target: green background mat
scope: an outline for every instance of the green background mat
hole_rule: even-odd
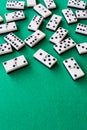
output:
[[[79,55],[76,49],[74,48],[68,51],[60,56],[54,51],[53,46],[49,41],[49,39],[54,32],[46,29],[46,25],[50,18],[50,17],[43,21],[43,23],[40,28],[46,34],[46,38],[43,40],[36,46],[33,49],[27,46],[26,46],[18,52],[14,50],[15,51],[11,54],[0,56],[0,130],[87,130],[87,55]],[[17,56],[23,55],[22,54],[26,57],[29,63],[29,66],[19,70],[13,72],[7,75],[1,62],[3,62]],[[73,80],[65,68],[62,62],[66,59],[71,57],[74,57],[81,67],[86,74],[84,77],[76,81]],[[26,20],[16,22],[18,27],[18,31],[14,33],[23,40],[32,33],[32,31],[28,31],[27,27],[32,18],[36,13],[33,9],[25,8],[24,12],[26,16]],[[51,70],[46,67],[42,64],[33,58],[33,55],[40,47],[57,58],[58,62]],[[77,43],[87,42],[87,36],[80,35],[75,33],[75,30],[77,23],[72,25],[68,25],[63,17],[62,21],[60,25],[61,26],[69,30],[69,36],[73,38]],[[55,14],[62,15],[61,10],[67,8],[67,4],[68,0],[55,0],[58,8],[51,11]],[[5,13],[15,11],[13,10],[6,10],[6,0],[0,0],[0,16],[4,16]],[[4,43],[3,37],[7,35],[5,34],[0,36],[0,43]],[[87,20],[80,20],[79,22],[86,24]],[[44,4],[43,0],[39,0],[36,2]],[[75,11],[75,9],[72,10]]]

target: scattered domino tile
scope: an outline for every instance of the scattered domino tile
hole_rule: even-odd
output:
[[[36,0],[27,0],[27,7],[34,7],[36,4]]]
[[[23,56],[25,55],[20,55],[22,56],[19,56],[13,59],[9,60],[5,62],[3,62],[3,65],[7,73],[8,73],[21,68],[28,65],[28,63],[25,57]]]
[[[63,61],[63,63],[71,76],[73,79],[74,80],[76,80],[84,76],[85,74],[78,64],[73,57],[71,58],[70,58],[66,60]]]
[[[14,22],[9,22],[11,23],[1,24],[0,25],[0,34],[8,33],[9,32],[16,31],[17,29],[16,23]]]
[[[23,1],[18,1],[8,0],[6,4],[6,8],[9,9],[24,9],[25,2]]]
[[[62,17],[58,15],[54,14],[53,15],[46,26],[46,28],[54,31],[56,30],[62,19]]]
[[[17,50],[22,49],[20,48],[24,47],[25,43],[18,37],[13,33],[11,31],[11,33],[4,37],[4,40],[8,43],[12,45],[12,47],[16,49]]]
[[[67,34],[68,34],[68,30],[65,29],[61,27],[59,27],[55,33],[51,36],[50,41],[51,42],[55,44],[56,44],[62,41]]]
[[[34,31],[38,30],[43,20],[43,17],[38,15],[38,16],[35,15],[28,26],[28,29]]]
[[[45,65],[49,68],[51,68],[57,61],[57,59],[51,55],[49,54],[45,51],[41,49],[40,49],[34,54],[34,58],[35,58],[39,61]]]
[[[30,46],[31,47],[33,47],[39,42],[46,36],[42,31],[38,30],[35,32],[27,38],[24,40],[26,44]]]
[[[83,54],[87,53],[87,43],[80,43],[82,44],[77,44],[76,47],[78,51],[79,54]]]
[[[3,43],[5,44],[0,44],[0,55],[1,55],[7,54],[13,52],[11,45],[8,43]]]
[[[77,22],[77,18],[76,17],[71,9],[63,9],[62,12],[68,24],[75,23]]]
[[[46,8],[46,7],[41,4],[37,4],[39,5],[34,6],[34,10],[38,13],[45,18],[46,18],[52,14],[52,12]]]
[[[9,22],[20,20],[25,19],[25,16],[22,10],[18,11],[5,14],[6,21]]]
[[[3,22],[4,21],[2,17],[0,15],[0,22]]]
[[[76,28],[76,33],[81,33],[79,34],[87,35],[87,25],[79,23],[78,24]]]
[[[75,47],[76,44],[70,37],[62,41],[61,42],[56,44],[55,46],[54,44],[54,49],[56,50],[58,54],[61,54],[74,47]]]
[[[85,9],[86,7],[86,2],[81,0],[69,0],[68,3],[68,7],[77,8],[81,9]]]
[[[55,4],[54,0],[44,0],[45,3],[47,8],[50,9],[55,9],[56,8],[56,4]]]
[[[79,19],[87,19],[87,10],[77,10],[76,13],[76,17]]]

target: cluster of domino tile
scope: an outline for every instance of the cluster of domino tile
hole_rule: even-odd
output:
[[[82,20],[87,19],[87,15],[86,2],[83,0],[68,0],[68,4],[67,5],[69,8],[67,9],[63,9],[62,12],[68,24],[75,23],[79,20],[77,19],[84,19]],[[80,23],[78,23],[76,27],[76,28],[75,32],[78,33],[85,35],[87,35],[87,25]],[[73,11],[70,9],[70,8],[76,8],[77,9],[74,15]]]
[[[65,36],[68,34],[68,30],[67,30],[59,26],[59,25],[62,19],[62,17],[58,15],[54,14],[52,15],[52,13],[53,12],[49,11],[57,7],[54,1],[55,0],[44,0],[46,7],[41,4],[42,3],[37,4],[36,0],[27,0],[27,7],[33,7],[34,10],[42,16],[36,15],[34,16],[31,21],[27,28],[30,30],[35,31],[34,33],[24,40],[24,42],[15,35],[16,34],[11,33],[9,34],[5,37],[3,38],[8,42],[4,44],[1,44],[0,49],[0,55],[1,55],[13,52],[12,51],[12,46],[13,47],[17,50],[18,50],[25,45],[25,43],[31,47],[35,46],[35,45],[43,39],[46,35],[41,31],[39,29],[40,26],[43,21],[43,19],[49,17],[51,14],[52,16],[47,25],[46,24],[46,28],[56,32],[50,37],[50,42],[54,43],[55,45],[53,46],[56,51],[60,54],[61,54],[72,48],[76,46],[78,53],[81,54],[87,53],[87,43],[77,44],[73,41],[70,37],[64,40]],[[21,9],[24,9],[25,4],[26,3],[22,1],[16,2],[18,1],[7,1],[6,8],[9,9],[20,9],[21,11],[12,12],[12,13],[5,14],[6,21],[11,23],[3,24],[0,27],[0,34],[7,33],[12,31],[16,31],[17,29],[16,23],[14,21],[23,19],[26,17]],[[75,15],[71,9],[63,9],[62,12],[68,24],[75,23],[76,23],[78,19],[86,19],[87,17],[87,10],[85,10],[86,4],[87,3],[82,0],[69,0],[68,3],[68,7],[78,8],[81,9],[85,9],[83,10],[77,10]],[[8,73],[15,70],[25,66],[29,64],[24,56],[25,55],[21,55],[3,63],[3,65],[7,73]],[[74,58],[71,58],[64,61],[63,62],[68,71],[74,80],[84,76],[85,74],[77,63]],[[50,54],[43,50],[44,49],[39,49],[34,55],[34,57],[49,68],[51,68],[57,61],[57,59]],[[87,35],[87,26],[79,23],[76,28],[76,32],[79,33]],[[18,48],[18,44],[14,42],[16,39],[17,43],[18,41],[20,45]],[[3,22],[3,18],[1,16],[0,18],[1,22]],[[12,43],[11,39],[13,35],[14,40]],[[9,24],[12,24],[12,27],[10,28]]]
[[[7,1],[6,6],[7,9],[19,9],[22,11],[17,11],[6,14],[5,15],[6,21],[9,23],[3,24],[0,26],[0,34],[2,34],[10,32],[7,36],[4,37],[4,40],[8,43],[2,44],[0,46],[0,53],[1,55],[6,54],[12,52],[13,52],[12,47],[18,51],[20,49],[25,45],[25,43],[29,45],[31,47],[33,47],[35,45],[45,37],[45,35],[42,31],[38,30],[39,27],[43,20],[43,17],[45,18],[49,16],[50,14],[51,16],[51,11],[49,10],[41,4],[37,4],[40,5],[42,9],[42,14],[40,10],[40,14],[43,16],[40,16],[38,15],[33,17],[33,20],[32,18],[30,25],[29,23],[28,29],[31,30],[35,31],[36,32],[32,34],[32,35],[25,39],[25,42],[24,42],[13,33],[12,34],[12,31],[16,31],[17,29],[16,23],[15,22],[16,20],[20,20],[25,18],[24,12],[20,9],[24,9],[25,3],[26,2],[21,1],[17,2],[19,1]],[[24,56],[18,56],[20,57],[16,57],[10,60],[3,63],[3,65],[7,73],[8,73],[24,66],[28,64],[27,60],[26,59]],[[45,65],[49,67],[50,69],[57,61],[58,60],[46,52],[44,50],[44,54],[48,55],[48,59],[46,59],[48,62],[48,66],[45,61]],[[33,1],[27,0],[27,6],[30,7],[34,7],[36,4],[36,0],[31,0]],[[49,8],[56,8],[56,5],[53,0],[52,2],[52,6]],[[1,22],[3,21],[2,17],[0,17]],[[51,3],[50,1],[49,5]],[[37,11],[38,13],[38,8]],[[54,61],[49,61],[52,60]],[[52,64],[50,63],[53,62]]]

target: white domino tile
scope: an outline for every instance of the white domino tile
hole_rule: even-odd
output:
[[[73,38],[68,37],[70,38],[68,38],[64,40],[59,43],[58,42],[55,46],[54,44],[54,48],[58,54],[61,54],[67,51],[76,46],[76,43],[71,39]]]
[[[51,55],[49,54],[45,51],[41,49],[40,49],[34,54],[34,58],[35,58],[39,61],[45,65],[49,68],[53,68],[52,67],[57,61],[57,59]]]
[[[78,24],[76,28],[76,33],[81,33],[79,34],[87,35],[87,25],[79,23]]]
[[[5,44],[0,44],[0,55],[1,55],[7,54],[13,52],[11,45],[8,43],[3,43]]]
[[[31,21],[28,26],[28,29],[34,31],[38,30],[43,20],[43,17],[38,15],[35,15]]]
[[[76,8],[81,9],[85,9],[86,7],[86,2],[82,0],[68,0],[68,7]]]
[[[87,42],[79,44],[77,44],[76,47],[78,51],[79,54],[86,54],[87,52]]]
[[[73,79],[74,80],[76,80],[84,76],[85,74],[78,64],[73,57],[72,57],[68,59],[63,61],[63,63],[71,76]]]
[[[55,4],[54,0],[44,0],[45,4],[48,9],[55,9],[56,8],[56,4]]]
[[[36,4],[36,0],[27,0],[27,7],[34,7]]]
[[[7,73],[14,71],[23,67],[27,65],[28,65],[28,63],[25,57],[23,56],[25,55],[21,55],[21,56],[16,57],[10,60],[3,62],[3,65]]]
[[[77,10],[76,13],[76,17],[79,19],[87,19],[87,10]]]
[[[4,40],[8,43],[12,45],[12,47],[16,49],[16,50],[20,50],[23,46],[24,48],[25,43],[18,37],[13,33],[11,31],[11,33],[4,37]]]
[[[56,30],[62,19],[62,17],[58,15],[54,14],[53,15],[46,26],[46,28],[51,30],[56,31]]]
[[[10,22],[20,20],[25,19],[25,16],[23,11],[21,10],[19,11],[12,12],[10,13],[6,13],[5,16],[7,22]]]
[[[34,6],[34,10],[38,13],[45,18],[46,18],[52,14],[52,12],[46,8],[46,7],[41,4],[37,4],[39,5]]]
[[[33,47],[37,44],[46,36],[45,33],[41,32],[43,31],[38,30],[37,31],[33,33],[33,34],[29,36],[24,40],[27,45],[31,47]]]
[[[11,23],[1,24],[0,25],[0,34],[8,33],[9,32],[16,31],[17,29],[16,23],[14,22],[9,22]]]
[[[62,41],[67,34],[68,34],[68,30],[65,29],[61,27],[59,27],[55,33],[51,36],[50,41],[51,42],[55,44],[56,44]]]
[[[77,22],[77,18],[76,17],[71,9],[63,9],[62,12],[68,24],[75,23]]]
[[[22,9],[23,11],[25,4],[25,2],[24,1],[20,1],[8,0],[6,4],[6,8],[9,9]]]

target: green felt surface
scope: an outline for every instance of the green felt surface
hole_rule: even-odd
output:
[[[50,18],[50,17],[43,21],[43,23],[40,28],[42,31],[46,33],[46,38],[42,41],[36,46],[32,49],[31,48],[27,46],[22,49],[18,52],[14,50],[15,51],[11,54],[0,56],[0,130],[87,130],[87,55],[82,55],[80,56],[75,48],[74,48],[69,51],[68,51],[60,56],[53,50],[53,44],[49,43],[49,39],[53,33],[52,31],[48,30],[45,28],[47,23]],[[22,54],[25,55],[25,56],[29,62],[29,66],[11,73],[7,75],[2,64],[5,61],[20,55]],[[73,81],[71,77],[65,68],[62,62],[66,59],[72,57],[74,57],[84,71],[86,75],[82,78],[76,81]],[[18,31],[14,33],[20,37],[20,38],[24,40],[28,35],[32,34],[32,31],[28,31],[27,27],[34,14],[37,14],[32,8],[30,9],[26,7],[24,11],[26,18],[25,20],[16,22],[18,27]],[[58,59],[58,62],[51,70],[46,67],[42,64],[33,58],[33,54],[40,48],[41,48],[43,49],[54,56]],[[69,30],[69,35],[67,36],[71,36],[77,43],[86,42],[87,42],[87,36],[80,35],[75,33],[75,29],[77,24],[69,25],[68,25],[63,16],[62,23],[59,25]],[[67,8],[67,4],[68,0],[55,0],[56,3],[58,8],[52,11],[53,13],[57,14],[62,15],[61,10],[65,8]],[[0,3],[0,15],[4,17],[4,13],[11,12],[11,10],[6,10],[6,0],[1,0]],[[0,43],[4,43],[3,37],[7,34],[5,34],[0,36]],[[86,24],[87,20],[79,20],[79,22]],[[44,4],[43,0],[39,0],[36,2],[40,3]],[[75,11],[75,9],[72,10]]]

